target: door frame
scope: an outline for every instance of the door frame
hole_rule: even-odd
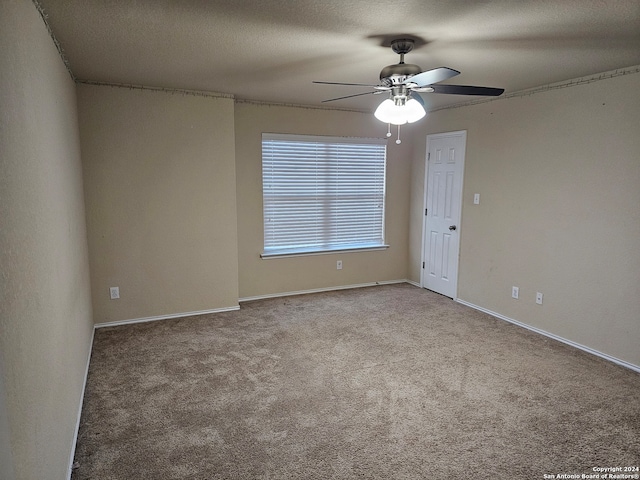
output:
[[[460,189],[457,212],[458,218],[459,237],[457,246],[455,270],[456,270],[454,290],[454,295],[453,299],[457,300],[459,268],[460,262],[460,250],[462,231],[462,203],[464,196],[464,177],[466,153],[467,134],[467,130],[459,130],[457,131],[445,132],[426,135],[425,168],[423,190],[423,201],[422,212],[425,212],[427,207],[429,170],[429,158],[430,138],[437,137],[458,136],[462,135],[464,148],[462,159],[460,185]],[[426,261],[425,251],[426,243],[426,236],[427,214],[422,214],[422,232],[421,253],[420,276],[420,287],[425,289],[425,270],[424,266]]]

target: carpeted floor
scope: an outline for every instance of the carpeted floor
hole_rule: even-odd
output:
[[[242,303],[241,311],[101,329],[96,331],[72,479],[210,479],[541,479],[560,474],[594,474],[593,467],[640,466],[640,375],[616,365],[456,303],[437,294],[405,284],[399,284]]]

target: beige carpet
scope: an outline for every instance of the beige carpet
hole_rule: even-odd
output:
[[[96,331],[72,479],[423,479],[543,479],[545,475],[594,473],[592,468],[640,465],[640,375],[634,372],[461,305],[439,295],[405,284],[400,284],[242,303],[241,311],[101,329]]]

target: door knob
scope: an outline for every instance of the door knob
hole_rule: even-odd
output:
[[[456,228],[456,225],[451,225],[450,227],[449,225],[449,230],[453,231],[456,230],[457,226]]]

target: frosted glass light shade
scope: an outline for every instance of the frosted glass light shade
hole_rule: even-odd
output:
[[[411,98],[403,105],[397,105],[393,100],[389,99],[384,100],[378,107],[374,113],[375,117],[382,122],[397,125],[402,125],[408,123],[412,123],[417,121],[424,117],[426,113],[423,107],[419,102],[412,98]]]
[[[395,104],[393,100],[387,99],[380,104],[374,113],[375,117],[382,122],[397,125],[401,125],[407,123],[407,121],[402,112],[403,107]]]
[[[404,114],[408,123],[413,123],[423,118],[427,114],[424,108],[416,99],[410,98],[406,103],[404,107]]]

